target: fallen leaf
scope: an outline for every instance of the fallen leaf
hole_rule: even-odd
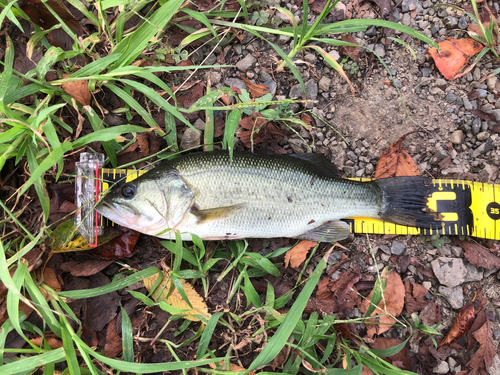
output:
[[[353,269],[355,270],[342,273],[338,280],[332,281],[329,276],[322,279],[318,286],[316,294],[316,298],[310,298],[305,309],[306,312],[316,311],[325,314],[338,314],[342,317],[347,317],[354,308],[359,305],[360,297],[357,292],[355,285],[360,279],[361,275],[359,269]]]
[[[487,113],[481,110],[471,110],[471,113],[477,118],[479,118],[485,121],[491,121],[496,122],[496,118],[494,114],[492,113]]]
[[[350,59],[354,61],[358,61],[359,59],[360,47],[348,46],[342,46],[342,50],[344,54],[344,55],[348,55]],[[341,38],[344,42],[347,42],[353,44],[358,44],[357,40],[351,35],[349,34],[343,34]]]
[[[60,276],[56,274],[53,268],[47,267],[46,267],[43,272],[43,282],[49,286],[52,289],[57,292],[61,291],[62,289],[63,282]]]
[[[116,317],[108,324],[106,332],[106,343],[104,349],[104,355],[109,358],[113,358],[117,356],[123,349],[123,345],[121,336],[117,332],[117,317]]]
[[[300,119],[307,125],[306,129],[309,131],[313,130],[312,129],[312,125],[311,125],[313,120],[312,117],[305,113],[302,113],[301,117]]]
[[[292,267],[292,268],[299,267],[301,263],[305,260],[310,249],[316,246],[317,242],[313,241],[303,240],[299,242],[299,243],[289,250],[287,252],[285,256],[285,268]]]
[[[93,249],[91,253],[95,254],[104,259],[112,259],[112,260],[121,258],[128,257],[133,253],[135,246],[140,236],[140,233],[131,229],[127,229],[127,231],[120,236],[114,238],[108,242]]]
[[[425,295],[429,292],[426,288],[419,284],[411,282],[410,280],[405,280],[405,288],[406,292],[405,297],[405,305],[406,311],[410,314],[414,312],[417,312],[423,309],[429,302],[425,299]]]
[[[49,0],[45,2],[41,0],[20,0],[18,3],[19,7],[29,16],[32,22],[40,26],[42,29],[47,30],[60,23],[58,20],[50,11],[47,6],[51,8],[62,20],[69,28],[74,33],[79,37],[83,35],[85,30],[72,14],[67,8],[62,1]],[[53,45],[61,48],[65,50],[71,50],[74,41],[63,29],[57,29],[51,31],[48,35],[49,42]]]
[[[441,312],[441,308],[440,305],[439,305],[434,302],[432,302],[425,306],[422,310],[419,315],[421,322],[430,326],[432,326],[436,324],[442,320]]]
[[[84,80],[79,81],[71,81],[62,83],[62,87],[64,91],[65,91],[78,102],[83,105],[86,106],[90,105],[91,101],[91,93],[88,87],[88,81]],[[64,74],[63,77],[68,79],[69,75],[68,74]]]
[[[402,143],[405,137],[414,132],[411,132],[400,137],[398,141],[390,145],[383,153],[377,164],[375,174],[375,179],[403,176],[420,176],[420,171],[413,159],[402,147]]]
[[[470,303],[462,307],[454,321],[452,327],[448,333],[438,346],[440,347],[449,344],[456,341],[465,333],[466,333],[474,321],[476,314],[475,308],[473,303]]]
[[[441,50],[439,51],[435,48],[430,48],[428,51],[433,58],[437,68],[443,75],[443,76],[449,80],[453,80],[462,70],[468,62],[470,58],[480,52],[484,48],[481,44],[473,39],[469,38],[462,39],[448,40],[439,43]]]
[[[452,327],[448,333],[438,346],[440,347],[455,342],[465,333],[470,329],[475,319],[477,314],[484,304],[483,300],[479,298],[475,298],[471,303],[467,304],[461,308],[458,314],[453,323]]]
[[[464,249],[466,259],[472,264],[479,267],[485,268],[489,270],[496,270],[500,269],[500,258],[491,253],[490,251],[477,243],[470,241],[461,240],[457,238],[453,238],[453,242],[457,245]]]
[[[371,315],[382,315],[379,317],[367,319],[367,321],[374,324],[367,324],[367,337],[372,338],[375,334],[379,335],[389,330],[396,321],[392,316],[397,317],[401,313],[404,306],[405,288],[400,276],[397,272],[391,271],[387,276],[381,275],[382,279],[386,278],[386,286],[383,294],[384,298],[380,302]],[[361,304],[359,308],[365,314],[370,306],[373,290],[368,297]]]
[[[188,310],[179,315],[188,320],[195,321],[201,321],[196,315],[200,315],[208,321],[212,315],[208,313],[208,308],[203,299],[189,283],[182,279],[179,280],[192,306],[192,309],[184,300],[175,286],[172,288],[172,280],[169,272],[170,270],[163,271],[163,279],[153,292],[152,290],[153,286],[158,278],[158,273],[143,280],[146,288],[151,293],[151,297],[156,301],[164,301],[176,308],[186,310]]]
[[[63,343],[61,339],[52,334],[48,334],[44,336],[46,341],[47,342],[51,349],[57,349],[63,347]],[[30,339],[31,342],[37,346],[41,347],[44,340],[41,336],[39,336],[34,338]]]
[[[493,359],[496,355],[494,347],[494,343],[492,337],[492,333],[490,321],[486,319],[484,324],[473,335],[474,337],[481,346],[474,354],[471,359],[467,364],[472,370],[467,374],[471,375],[482,374],[486,374],[491,367],[493,362]]]
[[[269,92],[269,87],[263,84],[257,84],[253,83],[245,77],[241,76],[241,77],[247,85],[249,89],[249,91],[253,98],[258,98],[263,96]]]
[[[239,124],[242,128],[236,134],[247,148],[249,148],[264,141],[264,139],[274,139],[279,142],[283,137],[285,135],[266,119],[258,113],[254,113],[250,116],[248,116],[240,120]]]
[[[110,265],[115,260],[89,259],[82,261],[71,261],[63,263],[60,267],[62,271],[71,273],[71,275],[76,276],[84,277],[94,275],[101,271]]]
[[[397,362],[399,362],[403,365],[402,369],[406,370],[410,370],[410,359],[408,355],[408,351],[406,347],[403,347],[400,351],[393,355],[388,357],[393,365]],[[369,345],[375,349],[387,349],[401,344],[400,340],[393,338],[379,337],[374,339],[374,342]],[[402,367],[396,366],[400,368]]]

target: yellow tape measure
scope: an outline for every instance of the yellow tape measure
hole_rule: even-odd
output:
[[[431,194],[427,206],[432,210],[439,212],[443,215],[443,227],[437,230],[417,228],[399,225],[369,218],[353,218],[344,220],[350,224],[352,233],[411,235],[461,235],[478,237],[488,239],[500,240],[500,185],[458,180],[432,179]],[[133,180],[147,171],[141,170],[113,169],[105,168],[101,170],[102,186],[102,192],[114,184],[122,184]],[[113,225],[101,216],[100,221],[100,226]]]

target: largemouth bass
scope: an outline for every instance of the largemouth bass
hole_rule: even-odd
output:
[[[96,208],[98,212],[116,223],[144,233],[162,238],[175,238],[175,231],[180,232],[183,240],[190,240],[192,233],[206,240],[285,237],[322,241],[336,241],[346,238],[350,231],[349,225],[339,219],[350,217],[367,217],[380,219],[398,224],[429,228],[440,228],[439,215],[426,209],[430,180],[424,177],[401,177],[362,182],[339,178],[336,167],[320,154],[262,155],[235,152],[231,161],[228,152],[218,151],[183,155],[173,160],[165,161],[156,168],[112,191],[103,198]]]

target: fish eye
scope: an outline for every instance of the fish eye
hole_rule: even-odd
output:
[[[121,189],[121,195],[125,198],[130,199],[134,197],[136,193],[136,189],[135,185],[131,184],[125,184]]]

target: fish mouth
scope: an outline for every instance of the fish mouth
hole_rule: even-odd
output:
[[[132,218],[137,216],[139,214],[134,207],[128,204],[124,203],[118,203],[110,202],[103,200],[95,207],[96,211],[103,216],[118,224],[122,224],[126,223],[130,224],[128,218]]]

